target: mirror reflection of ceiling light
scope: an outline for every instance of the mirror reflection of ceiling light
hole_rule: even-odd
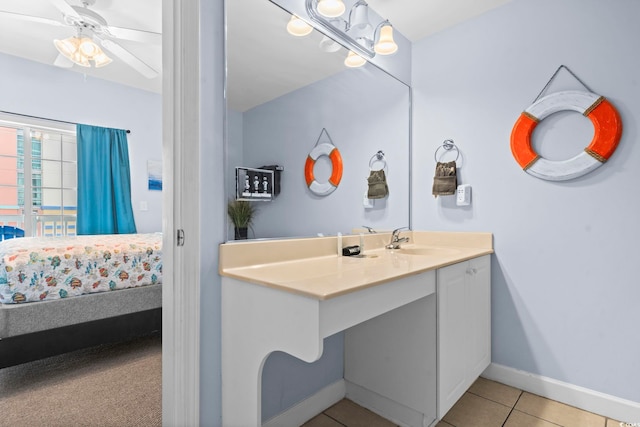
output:
[[[88,67],[92,66],[90,61],[93,61],[95,67],[98,68],[107,65],[112,61],[92,39],[88,37],[84,37],[80,34],[76,37],[71,37],[61,40],[55,39],[54,44],[58,51],[65,57],[79,66]]]
[[[333,53],[339,51],[341,47],[340,44],[335,41],[329,37],[325,35],[322,39],[319,45],[320,49],[328,53]]]
[[[374,58],[376,54],[383,55],[389,55],[394,53],[399,49],[393,38],[393,28],[390,22],[384,19],[374,27],[369,19],[369,6],[365,0],[354,0],[350,1],[351,6],[346,14],[347,9],[342,9],[338,4],[344,5],[343,1],[331,0],[305,0],[305,6],[310,18],[329,34],[356,53],[366,59]],[[335,13],[327,14],[328,9],[334,10]],[[343,10],[341,15],[336,15],[339,10]],[[332,15],[331,19],[325,18]]]
[[[349,67],[350,68],[357,68],[362,66],[366,64],[366,59],[356,53],[350,50],[344,62],[345,66]]]
[[[317,7],[317,11],[323,16],[330,18],[341,16],[345,12],[346,8],[345,3],[341,0],[318,0]]]
[[[286,27],[289,34],[300,37],[305,36],[311,33],[313,29],[310,25],[295,15],[292,15],[291,18]]]

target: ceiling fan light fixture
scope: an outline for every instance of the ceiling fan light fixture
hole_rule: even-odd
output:
[[[103,67],[103,66],[107,65],[112,62],[112,59],[106,55],[103,51],[99,51],[101,52],[93,58],[94,62],[94,66],[97,68]]]
[[[76,51],[72,56],[70,59],[76,64],[83,67],[90,67],[91,65],[88,58],[81,53],[80,51]]]
[[[87,37],[81,37],[78,48],[82,53],[84,55],[90,59],[102,52],[99,46],[91,39]]]
[[[345,3],[341,0],[319,0],[317,4],[317,11],[322,15],[329,18],[333,18],[341,16],[345,12],[346,8]]]
[[[73,55],[76,51],[78,47],[77,38],[73,37],[68,38],[63,40],[55,39],[54,44],[57,50],[68,59],[71,59]]]
[[[94,42],[91,38],[85,37],[70,37],[63,40],[54,39],[54,44],[58,51],[65,57],[77,65],[84,67],[90,67],[91,65],[90,61],[94,61],[94,66],[97,68],[104,66],[112,62],[112,59],[107,56],[102,50],[99,45]]]

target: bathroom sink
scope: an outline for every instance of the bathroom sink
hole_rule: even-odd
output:
[[[393,251],[396,253],[410,255],[433,256],[438,256],[453,255],[459,253],[459,249],[454,248],[438,247],[403,247],[399,249]]]

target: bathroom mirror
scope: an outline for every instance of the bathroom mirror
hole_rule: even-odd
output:
[[[408,86],[370,63],[358,68],[349,68],[343,63],[349,51],[316,30],[303,37],[296,37],[288,33],[286,27],[292,15],[269,0],[227,0],[227,131],[225,173],[227,200],[233,199],[236,192],[235,167],[256,168],[276,165],[282,167],[279,194],[270,201],[250,202],[258,209],[248,233],[249,238],[278,238],[346,234],[365,225],[381,230],[410,225],[410,90]],[[326,196],[317,195],[308,188],[305,178],[305,161],[317,142],[327,142],[327,137],[340,152],[343,165],[342,177],[336,189]],[[370,170],[384,169],[389,190],[386,198],[366,200]],[[321,183],[327,182],[334,168],[326,155],[315,160],[314,178]],[[228,220],[228,240],[234,240],[233,224]],[[378,152],[385,153],[379,160]]]

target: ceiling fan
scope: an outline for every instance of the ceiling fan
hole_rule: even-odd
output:
[[[157,76],[159,72],[130,52],[117,42],[118,39],[135,41],[150,44],[160,44],[162,37],[160,33],[112,26],[99,14],[88,7],[95,5],[96,0],[82,0],[82,6],[74,6],[69,4],[64,0],[49,0],[62,14],[62,21],[0,10],[0,14],[5,14],[17,19],[57,26],[67,26],[75,29],[75,36],[61,41],[55,39],[55,44],[60,53],[53,64],[60,67],[70,67],[75,63],[79,65],[88,66],[88,61],[81,63],[73,59],[68,50],[73,49],[82,50],[88,52],[101,52],[101,46],[147,78],[151,79]],[[94,61],[96,67],[108,64],[111,60],[106,55],[95,60],[92,53],[89,58]],[[80,46],[83,41],[88,41],[87,45]]]

